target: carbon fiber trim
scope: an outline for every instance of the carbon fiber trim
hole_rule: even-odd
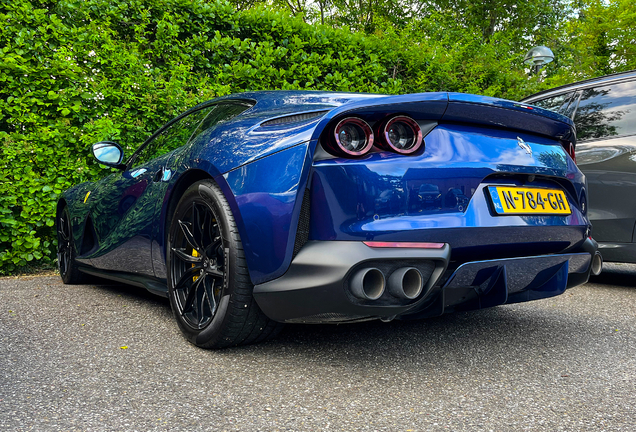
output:
[[[304,193],[298,224],[294,247],[292,260],[294,259],[300,250],[307,242],[309,238],[310,220],[310,192],[307,188]]]

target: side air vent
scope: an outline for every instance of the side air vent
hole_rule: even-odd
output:
[[[88,254],[93,251],[97,249],[97,244],[95,231],[91,217],[88,218],[85,224],[83,239],[80,249],[80,256]]]
[[[300,250],[307,242],[309,238],[310,220],[310,193],[309,189],[306,189],[303,198],[296,236],[295,241],[293,254],[292,261]]]
[[[277,118],[261,123],[261,127],[264,127],[278,125],[284,125],[293,123],[297,123],[305,121],[324,116],[328,111],[326,110],[324,111],[312,112],[308,113],[286,116]]]

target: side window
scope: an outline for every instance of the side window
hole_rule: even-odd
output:
[[[580,101],[574,119],[577,129],[577,136],[578,140],[594,139],[636,134],[636,81],[633,81],[586,89],[582,91]]]
[[[202,135],[202,134],[211,132],[216,126],[233,118],[251,107],[251,105],[233,102],[235,103],[220,103],[214,106],[214,108],[200,124],[192,136],[192,141],[194,141]]]
[[[550,110],[569,117],[572,113],[573,107],[576,103],[572,103],[574,93],[570,92],[545,99],[533,102],[532,104],[539,107]],[[572,109],[569,107],[572,106]]]
[[[132,167],[135,168],[148,162],[153,159],[168,153],[173,150],[186,144],[197,126],[198,126],[208,113],[216,107],[212,106],[194,112],[176,122],[170,126],[133,156],[133,162]]]

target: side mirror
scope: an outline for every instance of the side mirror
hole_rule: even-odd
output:
[[[94,156],[100,164],[119,169],[126,167],[122,163],[124,152],[118,143],[110,141],[102,141],[95,143],[92,147],[92,151]]]

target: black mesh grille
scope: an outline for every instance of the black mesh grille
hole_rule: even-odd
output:
[[[309,189],[307,189],[304,194],[301,209],[295,241],[293,255],[292,260],[308,240],[309,236],[310,223],[310,196]]]
[[[337,313],[324,313],[305,317],[298,318],[287,320],[284,322],[293,323],[310,323],[308,324],[317,323],[334,323],[355,322],[366,321],[374,318],[375,317],[352,315]]]
[[[322,116],[329,111],[324,111],[314,112],[287,116],[274,119],[261,123],[261,126],[265,127],[268,126],[281,125],[285,124],[296,123],[313,119]]]
[[[80,249],[80,256],[87,254],[97,249],[97,244],[95,231],[91,217],[88,217],[85,225],[82,243]]]

